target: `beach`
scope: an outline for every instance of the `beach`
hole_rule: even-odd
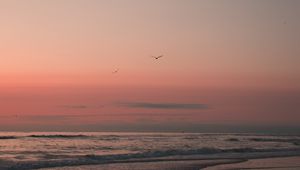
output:
[[[51,168],[46,168],[41,170],[102,170],[109,170],[113,169],[118,170],[197,170],[201,169],[206,170],[226,170],[249,169],[257,169],[255,170],[264,169],[289,170],[300,170],[300,159],[299,155],[294,157],[265,158],[245,160],[241,159],[231,159],[209,160],[201,160],[179,161],[172,161],[150,162],[128,163],[119,163],[100,165],[90,165],[73,167],[71,166],[67,167]]]
[[[244,162],[231,164],[226,164],[209,167],[204,169],[205,170],[228,170],[247,169],[254,169],[258,170],[267,169],[286,170],[299,170],[300,168],[300,157],[298,156],[294,156],[296,157],[286,157],[272,158],[256,159],[252,159]]]
[[[90,165],[73,167],[71,166],[67,167],[51,168],[41,169],[44,170],[97,170],[95,169],[104,170],[110,170],[114,169],[115,170],[197,170],[204,167],[209,166],[220,164],[229,163],[239,162],[242,160],[235,159],[229,160],[224,159],[220,160],[202,160],[180,161],[169,161],[153,162],[149,162],[127,163],[117,163],[113,164],[97,165]]]

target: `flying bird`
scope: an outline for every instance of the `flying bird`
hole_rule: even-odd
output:
[[[153,58],[157,60],[158,59],[164,56],[162,55],[158,56],[150,56]]]
[[[112,72],[114,74],[115,74],[119,72],[119,69],[117,69]]]

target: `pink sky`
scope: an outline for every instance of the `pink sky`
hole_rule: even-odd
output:
[[[0,3],[0,129],[45,129],[52,126],[59,126],[61,130],[79,129],[99,125],[110,127],[115,125],[142,124],[172,126],[182,124],[258,124],[297,125],[300,121],[299,111],[300,91],[300,50],[299,45],[300,39],[299,2],[290,0],[284,1],[199,1],[161,0],[87,1],[82,0],[42,1],[35,0],[23,1],[6,0]],[[163,58],[155,60],[149,56],[162,54]],[[117,75],[111,73],[119,67]],[[197,108],[191,106],[196,104]]]

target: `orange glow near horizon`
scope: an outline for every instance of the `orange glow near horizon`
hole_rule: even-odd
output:
[[[295,1],[280,2],[238,1],[232,6],[225,2],[192,0],[187,2],[178,0],[155,1],[133,0],[119,2],[109,1],[72,1],[68,0],[56,1],[0,1],[0,128],[20,127],[43,129],[44,126],[71,124],[79,128],[97,124],[162,124],[168,126],[175,124],[241,124],[245,123],[272,124],[298,124],[300,120],[299,112],[300,90],[300,52],[298,46],[300,39],[299,2]],[[157,60],[150,57],[154,55],[165,55]],[[112,72],[119,68],[117,74]]]

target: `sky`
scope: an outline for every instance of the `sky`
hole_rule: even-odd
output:
[[[178,131],[201,130],[210,124],[212,128],[224,125],[271,126],[297,126],[300,121],[300,19],[300,0],[253,0],[249,1],[235,0],[111,0],[29,0],[25,1],[11,0],[0,0],[0,130],[32,130],[41,131],[45,130],[68,131],[117,131],[121,130],[140,131],[164,131],[173,130]],[[150,56],[164,56],[157,60]]]

